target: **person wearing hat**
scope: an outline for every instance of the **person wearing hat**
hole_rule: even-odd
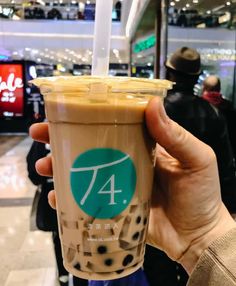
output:
[[[170,58],[165,62],[166,70],[166,78],[171,81],[175,82],[174,88],[169,91],[164,101],[164,105],[167,113],[170,118],[178,123],[202,141],[211,146],[216,154],[219,172],[221,188],[221,193],[223,201],[231,214],[236,213],[236,184],[235,169],[232,151],[229,140],[227,130],[226,123],[223,117],[206,101],[199,97],[194,95],[194,87],[198,80],[198,78],[201,73],[201,61],[199,53],[194,49],[187,47],[182,47],[174,52]],[[188,276],[182,266],[177,263],[170,260],[165,253],[149,246],[147,246],[145,255],[144,268],[147,278],[151,286],[183,286],[187,284]]]

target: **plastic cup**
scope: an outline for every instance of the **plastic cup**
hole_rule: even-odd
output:
[[[59,77],[37,79],[32,82],[40,88],[45,100],[47,118],[49,122],[50,143],[52,152],[54,181],[57,203],[57,212],[64,265],[67,270],[74,275],[88,280],[107,280],[119,278],[129,275],[142,266],[144,257],[154,170],[153,157],[153,152],[155,145],[147,132],[144,120],[144,114],[147,103],[154,96],[164,97],[167,90],[171,88],[171,83],[167,81],[130,78],[92,77]]]

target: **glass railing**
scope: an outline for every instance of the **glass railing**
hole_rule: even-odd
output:
[[[175,26],[189,28],[217,28],[221,27],[226,28],[232,29],[231,28],[235,27],[235,23],[234,23],[232,15],[233,15],[232,11],[228,11],[216,12],[208,10],[204,12],[201,12],[197,10],[193,9],[175,9],[171,8],[169,9],[168,18],[168,24],[172,26]]]
[[[44,19],[53,20],[77,20],[94,21],[95,15],[95,11],[96,5],[88,1],[82,5],[74,0],[69,3],[62,3],[48,2],[44,3],[44,5],[32,3],[24,4],[26,3],[18,4],[0,4],[0,18],[4,19],[19,20],[23,19],[40,20],[46,20]],[[121,19],[121,2],[117,1],[114,6],[112,14],[112,20],[119,22]]]

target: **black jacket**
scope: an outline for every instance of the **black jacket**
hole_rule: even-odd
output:
[[[45,231],[53,231],[57,232],[58,231],[56,211],[51,208],[48,203],[48,192],[54,189],[53,183],[51,178],[45,177],[38,174],[36,170],[35,165],[36,161],[46,156],[50,152],[46,148],[46,144],[34,141],[27,155],[26,160],[27,164],[28,176],[34,185],[41,186],[41,191],[40,196],[37,207],[36,214],[36,224],[39,229]]]
[[[236,181],[234,160],[232,150],[229,139],[225,120],[221,113],[214,108],[206,101],[188,92],[181,92],[172,90],[168,94],[164,101],[165,108],[169,117],[178,123],[202,141],[211,146],[215,153],[217,158],[221,188],[222,199],[230,213],[236,213]]]

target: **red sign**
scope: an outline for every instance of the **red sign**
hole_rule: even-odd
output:
[[[24,93],[23,74],[23,66],[20,64],[12,64],[0,64],[0,117],[18,117],[23,116]]]

